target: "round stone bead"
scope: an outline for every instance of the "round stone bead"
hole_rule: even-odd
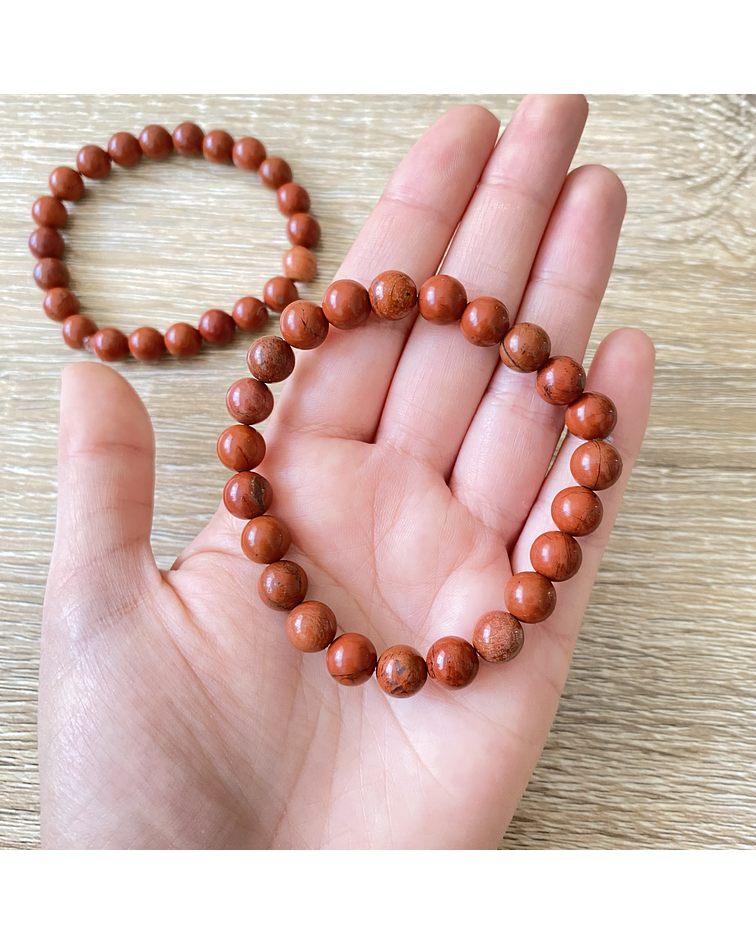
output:
[[[61,260],[51,257],[47,257],[39,260],[36,264],[33,270],[33,277],[38,287],[44,290],[61,287],[66,288],[69,282],[69,273],[67,268]]]
[[[273,156],[265,159],[260,166],[258,172],[260,178],[263,184],[268,188],[277,190],[283,185],[289,183],[293,180],[293,176],[291,168],[287,162],[279,157]]]
[[[280,313],[290,304],[299,298],[298,291],[293,282],[287,278],[280,276],[268,280],[265,284],[263,292],[263,297],[265,304],[275,312]]]
[[[326,649],[333,641],[337,632],[337,621],[335,615],[330,607],[318,601],[304,601],[292,610],[287,617],[286,624],[286,632],[289,640],[294,647],[303,652],[313,653]]]
[[[431,277],[422,285],[418,297],[418,304],[421,316],[430,322],[441,325],[450,324],[460,319],[467,304],[467,296],[464,288],[458,280],[448,275],[441,274]]]
[[[586,440],[606,438],[616,426],[618,416],[616,407],[611,399],[605,395],[597,392],[586,392],[569,405],[565,414],[565,419],[568,430],[574,435]]]
[[[507,583],[504,594],[505,604],[509,612],[523,623],[537,623],[546,620],[554,611],[556,604],[556,592],[550,580],[539,573],[526,571],[515,574]]]
[[[59,287],[48,290],[44,298],[43,307],[46,315],[51,319],[55,321],[63,321],[71,315],[79,313],[80,306],[79,301],[75,295],[69,290],[65,288]]]
[[[531,373],[540,369],[549,358],[551,347],[551,343],[548,335],[543,328],[535,324],[523,322],[513,327],[506,335],[500,347],[500,354],[502,362],[512,370],[522,373]]]
[[[230,343],[234,338],[236,327],[235,321],[229,314],[220,310],[214,309],[205,312],[202,316],[199,323],[199,332],[205,342],[211,345],[224,345]]]
[[[32,206],[32,218],[38,225],[53,228],[60,228],[65,227],[68,219],[68,213],[63,203],[56,197],[45,195],[38,198]]]
[[[488,662],[499,663],[510,661],[520,653],[524,643],[524,632],[520,621],[511,614],[505,611],[494,611],[486,614],[479,619],[473,631],[473,644],[480,657]]]
[[[466,307],[461,318],[460,327],[465,338],[472,344],[478,346],[493,346],[501,343],[509,329],[510,320],[508,311],[505,305],[497,299],[490,297],[480,297],[470,302]]]
[[[105,178],[110,174],[111,168],[111,159],[109,154],[104,150],[98,146],[92,145],[86,145],[77,154],[76,161],[77,167],[80,173],[87,178],[100,180]]]
[[[222,464],[228,468],[238,472],[255,469],[263,460],[267,449],[264,439],[260,433],[252,427],[242,424],[230,426],[220,434],[217,443],[217,455]]]
[[[376,678],[381,689],[388,695],[395,698],[407,698],[419,692],[426,682],[428,670],[426,662],[422,655],[413,647],[403,644],[398,644],[387,649],[381,654],[376,667]]]
[[[294,182],[290,182],[284,184],[278,188],[276,198],[278,208],[281,213],[287,217],[297,213],[306,213],[310,208],[310,200],[309,195],[306,189],[300,185]]]
[[[281,560],[267,566],[260,576],[258,587],[258,591],[263,602],[272,609],[279,611],[289,611],[301,604],[307,594],[308,586],[308,580],[305,571],[297,564],[291,561]]]
[[[173,357],[182,358],[194,356],[198,353],[202,346],[202,337],[195,327],[186,323],[174,323],[165,333],[165,344],[168,351]]]
[[[284,380],[293,372],[295,365],[295,355],[290,345],[284,340],[276,336],[266,336],[254,342],[249,348],[247,354],[247,363],[251,374],[258,380],[266,384],[279,382]]]
[[[85,316],[80,314],[72,314],[64,320],[62,327],[62,336],[65,344],[74,349],[83,349],[86,343],[97,331],[97,326],[92,320]]]
[[[306,246],[295,245],[285,252],[282,259],[282,267],[285,276],[294,281],[309,283],[314,279],[317,272],[317,262],[313,253]]]
[[[314,247],[319,242],[321,234],[321,229],[319,224],[316,219],[307,213],[295,213],[289,219],[286,226],[286,230],[289,241],[293,244],[310,248]]]
[[[531,547],[530,554],[530,560],[534,570],[553,582],[561,582],[572,578],[578,571],[582,562],[582,552],[579,544],[572,536],[561,531],[549,531],[538,536]]]
[[[107,327],[99,330],[90,338],[88,344],[93,353],[102,361],[111,362],[123,360],[128,356],[129,352],[128,340],[125,334],[117,328]]]
[[[581,396],[585,388],[586,382],[586,374],[581,364],[568,356],[559,356],[550,359],[539,369],[536,380],[536,387],[539,394],[546,402],[555,405],[565,405],[570,404]]]
[[[49,186],[53,195],[61,200],[76,201],[83,196],[85,188],[84,182],[79,172],[69,167],[61,166],[53,170],[49,177]]]
[[[457,636],[447,636],[439,639],[429,649],[426,660],[428,673],[437,683],[452,688],[463,688],[472,683],[478,673],[479,665],[478,656],[473,646],[467,641]]]
[[[241,545],[243,553],[251,560],[260,564],[269,564],[279,560],[285,555],[289,548],[291,539],[288,527],[284,522],[270,515],[261,515],[249,521],[244,527],[241,538]]]
[[[617,450],[610,444],[602,440],[591,440],[580,445],[573,453],[570,462],[570,471],[578,484],[592,490],[600,491],[610,487],[617,482],[621,475],[623,466],[621,457]]]
[[[243,297],[236,302],[232,311],[232,317],[236,325],[240,330],[251,333],[259,331],[267,324],[269,315],[267,309],[262,301],[254,297]]]
[[[59,231],[55,228],[42,226],[37,229],[30,235],[28,243],[30,251],[37,259],[46,258],[60,258],[64,255],[65,249],[65,243]]]
[[[257,171],[266,157],[266,150],[263,144],[258,139],[251,137],[242,137],[233,145],[232,154],[233,163],[240,169],[246,171]]]
[[[174,130],[172,136],[173,144],[176,152],[182,156],[189,157],[201,155],[203,146],[204,134],[203,130],[197,125],[191,122],[182,122]]]
[[[256,473],[248,471],[243,471],[237,473],[228,480],[223,491],[223,501],[226,508],[233,516],[242,519],[252,519],[265,513],[270,507],[272,500],[272,494],[269,482],[262,476]]]
[[[311,302],[303,300],[298,300],[288,305],[281,314],[280,323],[281,334],[286,341],[295,348],[309,350],[319,346],[325,341],[330,327],[321,307]]]
[[[560,491],[552,501],[551,514],[554,522],[561,531],[576,537],[583,537],[594,532],[601,523],[603,515],[603,508],[600,498],[591,490],[582,486],[573,486]]]
[[[326,659],[327,669],[331,676],[340,684],[346,686],[355,686],[363,684],[369,680],[375,670],[377,662],[377,652],[372,642],[369,638],[359,633],[345,633],[335,639],[328,648]]]
[[[353,280],[345,279],[336,281],[329,286],[324,295],[322,305],[325,316],[331,325],[342,330],[348,330],[361,326],[368,318],[371,311],[371,305],[369,293],[361,284]]]
[[[233,159],[234,139],[230,134],[223,130],[213,130],[205,135],[203,142],[203,154],[206,159],[212,163],[225,164],[231,164]]]
[[[143,154],[139,141],[135,136],[127,132],[120,132],[113,135],[108,142],[108,153],[112,161],[120,166],[128,168],[136,165],[141,161]]]
[[[229,387],[226,398],[226,403],[229,414],[240,423],[250,425],[262,422],[271,414],[274,404],[273,394],[266,385],[254,378],[245,378],[238,379]]]
[[[398,320],[408,316],[413,310],[417,303],[417,291],[415,283],[408,275],[397,271],[389,270],[378,275],[373,281],[368,292],[372,309],[382,318],[389,320]]]
[[[141,132],[139,136],[139,143],[142,151],[145,156],[150,159],[160,161],[165,160],[172,155],[174,148],[172,136],[165,128],[159,125],[148,125]]]
[[[146,361],[157,361],[165,354],[166,348],[164,337],[156,328],[145,326],[137,329],[131,333],[128,339],[128,346],[132,355],[139,360]]]

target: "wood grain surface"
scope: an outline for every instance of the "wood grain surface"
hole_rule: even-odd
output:
[[[657,345],[658,367],[650,428],[589,606],[558,716],[542,758],[501,847],[510,848],[756,847],[756,514],[756,96],[590,97],[591,113],[576,163],[605,163],[619,173],[628,190],[628,210],[614,272],[589,350],[614,327],[631,324],[647,330]],[[463,97],[128,97],[0,98],[0,457],[0,847],[33,847],[39,842],[35,728],[39,630],[45,581],[55,529],[57,412],[60,369],[79,355],[62,346],[57,326],[44,317],[27,247],[31,206],[54,166],[71,163],[82,143],[106,143],[111,132],[159,121],[170,128],[183,119],[261,137],[271,152],[285,156],[309,191],[324,231],[318,280],[305,295],[318,299],[400,158],[432,120]],[[176,160],[170,166],[147,163],[92,187],[67,232],[73,287],[95,319],[123,327],[193,321],[208,307],[226,308],[277,271],[288,243],[272,197],[235,169]],[[156,429],[158,462],[154,549],[163,568],[202,527],[215,507],[226,475],[213,456],[215,438],[226,423],[223,392],[239,372],[249,335],[192,362],[119,366],[146,401]],[[513,112],[515,96],[477,97],[504,121]]]

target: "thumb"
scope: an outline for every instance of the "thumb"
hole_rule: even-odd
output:
[[[108,595],[116,594],[133,580],[140,581],[150,569],[157,573],[150,542],[153,509],[155,450],[153,430],[147,410],[132,386],[116,371],[102,364],[76,363],[65,368],[62,375],[58,467],[58,513],[51,573],[60,581],[66,582],[74,576],[82,576],[85,583],[109,582]]]

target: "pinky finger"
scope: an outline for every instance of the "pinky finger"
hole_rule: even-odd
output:
[[[574,646],[595,578],[633,466],[640,450],[649,414],[654,368],[654,347],[648,336],[639,330],[625,328],[611,333],[599,346],[590,370],[586,390],[598,391],[610,397],[617,407],[618,422],[610,440],[623,459],[623,469],[619,482],[599,493],[603,506],[603,518],[598,530],[579,540],[583,556],[580,571],[570,580],[556,584],[558,602],[554,614],[531,635],[538,636],[539,667],[560,692],[565,680]],[[570,457],[583,440],[568,433],[518,539],[512,556],[513,572],[533,569],[530,560],[530,547],[540,534],[557,529],[551,515],[552,500],[562,490],[576,484],[570,470]]]

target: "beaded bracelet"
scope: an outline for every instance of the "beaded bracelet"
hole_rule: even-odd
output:
[[[355,280],[338,280],[327,288],[321,306],[299,299],[293,280],[310,281],[316,274],[316,262],[310,248],[318,243],[321,228],[311,215],[308,192],[292,181],[291,168],[280,158],[267,158],[264,146],[253,137],[235,141],[224,130],[205,134],[195,124],[183,123],[171,135],[162,127],[150,124],[137,138],[123,131],[111,137],[107,152],[91,144],[77,154],[77,170],[59,167],[49,176],[53,197],[39,197],[31,214],[40,227],[29,239],[30,250],[39,260],[33,274],[38,285],[47,291],[43,307],[50,318],[63,322],[63,338],[71,348],[87,347],[105,361],[122,360],[129,352],[143,360],[158,360],[166,350],[177,358],[195,354],[203,344],[226,344],[237,329],[258,332],[268,319],[266,304],[280,314],[280,336],[259,337],[247,350],[247,363],[251,376],[234,381],[226,395],[227,410],[237,423],[222,432],[217,443],[218,459],[234,473],[223,490],[223,504],[233,516],[247,521],[241,535],[241,551],[253,562],[265,565],[258,582],[258,593],[268,608],[287,613],[286,634],[293,646],[305,653],[325,651],[328,673],[344,687],[366,683],[374,674],[383,692],[400,699],[419,693],[428,676],[444,687],[463,689],[476,678],[480,659],[501,664],[516,658],[524,644],[523,624],[543,622],[557,606],[554,583],[571,579],[581,567],[582,553],[577,539],[597,530],[604,511],[597,492],[616,484],[622,472],[622,458],[607,439],[617,423],[616,405],[604,394],[585,391],[586,375],[582,365],[567,356],[551,356],[551,342],[543,327],[528,322],[511,326],[506,305],[492,296],[469,301],[462,283],[447,274],[434,275],[418,289],[410,276],[394,270],[378,274],[368,290]],[[264,437],[253,427],[271,415],[275,401],[268,385],[286,380],[296,367],[294,349],[313,349],[325,342],[330,326],[343,331],[358,328],[372,315],[391,321],[409,317],[417,308],[422,318],[439,326],[458,322],[466,340],[478,347],[499,346],[502,364],[517,373],[536,373],[536,391],[549,404],[566,407],[565,420],[569,432],[586,441],[571,454],[570,469],[577,484],[558,493],[550,508],[556,529],[536,537],[529,554],[533,570],[513,574],[503,590],[505,609],[486,613],[475,624],[471,642],[459,636],[443,636],[431,646],[425,658],[409,644],[392,645],[379,656],[370,638],[358,632],[337,633],[337,617],[324,602],[305,599],[309,583],[303,567],[284,558],[292,540],[286,523],[268,513],[273,500],[269,481],[253,470],[262,463],[266,450]],[[235,164],[243,170],[257,170],[264,184],[277,190],[278,208],[289,218],[286,231],[293,246],[283,257],[285,275],[266,282],[263,301],[249,296],[238,301],[231,316],[217,309],[204,313],[197,330],[183,322],[170,327],[164,337],[154,328],[139,328],[128,337],[115,328],[97,329],[92,321],[79,313],[78,301],[68,290],[68,271],[60,259],[65,247],[58,231],[68,220],[62,200],[78,200],[85,190],[82,176],[100,180],[109,174],[112,161],[129,168],[145,156],[157,160],[168,158],[174,149],[183,155],[203,154],[210,161]]]

